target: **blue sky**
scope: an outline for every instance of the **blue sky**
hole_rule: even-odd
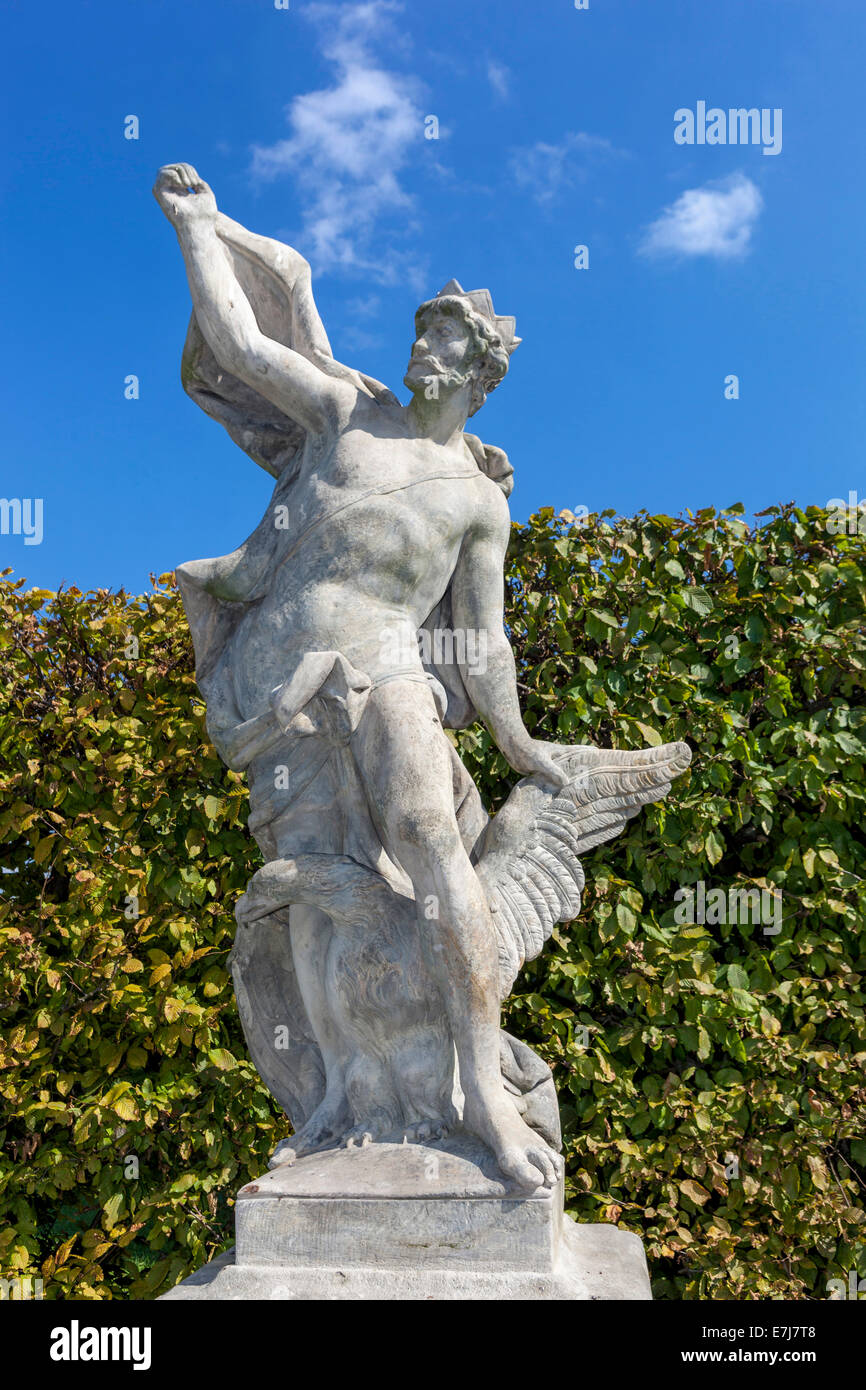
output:
[[[211,183],[222,209],[254,230],[291,241],[314,263],[316,296],[336,354],[401,392],[415,306],[455,275],[467,289],[489,286],[498,313],[515,315],[522,340],[508,376],[471,427],[508,451],[517,476],[511,511],[520,520],[540,506],[671,512],[742,501],[750,512],[787,499],[819,504],[866,488],[864,465],[864,143],[861,135],[866,13],[862,0],[599,0],[451,0],[275,6],[272,0],[155,0],[141,4],[6,0],[2,251],[5,273],[2,379],[6,400],[0,496],[44,499],[42,544],[0,535],[0,562],[38,584],[147,588],[147,573],[235,548],[261,517],[272,483],[181,391],[178,369],[190,303],[178,243],[149,192],[159,165],[186,160]],[[675,111],[715,108],[782,109],[781,151],[765,155],[761,144],[676,144]],[[574,269],[574,246],[589,247],[589,269]],[[139,377],[140,399],[123,398],[127,375]],[[139,139],[124,139],[126,116],[139,118]],[[728,375],[739,376],[739,400],[724,398]],[[425,139],[425,117],[438,118],[439,139]]]

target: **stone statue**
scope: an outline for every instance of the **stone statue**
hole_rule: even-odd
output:
[[[335,361],[313,300],[309,265],[294,249],[247,231],[218,211],[212,190],[188,164],[162,168],[153,192],[179,236],[194,304],[181,370],[186,391],[276,483],[269,509],[250,537],[230,556],[181,564],[176,573],[194,641],[197,681],[208,703],[208,731],[225,763],[249,777],[250,828],[266,860],[239,901],[232,969],[251,1057],[295,1130],[270,1160],[277,1174],[307,1156],[349,1147],[441,1144],[453,1132],[481,1145],[500,1191],[521,1195],[556,1187],[562,1173],[558,1111],[549,1069],[526,1045],[500,1030],[500,1009],[524,961],[538,956],[555,923],[575,919],[584,881],[578,855],[615,835],[644,804],[664,797],[691,757],[682,742],[631,752],[553,745],[531,739],[522,722],[512,653],[502,623],[512,470],[505,454],[464,430],[504,376],[517,343],[514,319],[495,314],[488,290],[465,291],[455,279],[420,307],[407,372],[408,406],[371,377]],[[492,820],[445,730],[466,727],[481,718],[521,781]]]

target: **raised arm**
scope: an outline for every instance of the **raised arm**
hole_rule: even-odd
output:
[[[305,258],[293,248],[276,240],[253,233],[218,210],[215,225],[217,235],[221,241],[264,269],[269,269],[291,288],[295,331],[301,333],[310,349],[304,355],[321,364],[328,375],[328,363],[333,361],[329,340],[318,313],[312,293],[310,267]]]
[[[218,213],[213,192],[190,165],[169,165],[160,170],[153,193],[176,231],[184,258],[197,319],[203,335],[220,366],[268,399],[287,416],[312,433],[322,433],[330,427],[341,404],[350,405],[355,389],[350,383],[328,376],[304,356],[263,335],[251,307],[235,275],[228,255],[219,236]],[[306,264],[299,256],[299,273]]]
[[[514,657],[503,626],[504,598],[504,564],[510,532],[510,521],[507,504],[498,489],[490,488],[490,502],[481,519],[465,536],[452,585],[452,614],[455,630],[475,633],[484,638],[486,660],[479,663],[483,670],[460,669],[467,692],[506,759],[515,770],[528,775],[533,774],[560,787],[566,780],[565,775],[550,755],[544,743],[532,739],[523,723],[518,697]]]

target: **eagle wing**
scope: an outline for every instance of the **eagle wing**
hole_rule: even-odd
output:
[[[555,924],[575,919],[579,910],[585,878],[579,855],[616,836],[644,805],[661,800],[669,793],[673,779],[686,771],[692,756],[685,743],[673,743],[651,748],[618,751],[587,747],[566,748],[553,745],[549,751],[570,778],[566,787],[555,793],[533,776],[516,784],[504,806],[484,830],[473,855],[497,931],[500,967],[500,994],[505,1000],[523,963],[538,957]]]

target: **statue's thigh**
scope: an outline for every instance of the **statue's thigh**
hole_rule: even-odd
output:
[[[369,798],[390,842],[413,844],[433,831],[458,835],[454,805],[451,749],[439,720],[430,687],[419,682],[393,681],[372,691],[351,746]]]

